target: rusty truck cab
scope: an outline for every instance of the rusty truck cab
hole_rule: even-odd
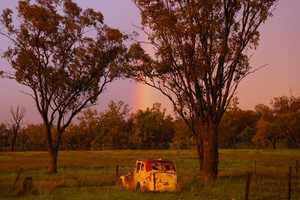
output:
[[[176,167],[174,162],[167,160],[157,159],[159,160],[143,159],[138,159],[136,162],[133,173],[133,184],[136,188],[137,189],[143,191],[176,191],[177,185],[177,180]]]

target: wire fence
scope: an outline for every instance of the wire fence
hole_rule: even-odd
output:
[[[300,176],[299,172],[298,161],[296,161],[296,167],[289,166],[286,171],[286,172],[274,174],[260,174],[255,172],[247,174],[246,185],[245,196],[245,200],[251,200],[249,199],[258,200],[271,200],[269,199],[276,200],[300,200]]]
[[[296,165],[287,167],[285,171],[280,172],[276,171],[268,173],[264,172],[257,172],[256,162],[253,172],[248,172],[246,175],[244,196],[246,200],[300,200],[300,173],[298,160],[296,160]],[[108,186],[112,186],[118,183],[119,176],[133,170],[133,167],[128,165],[118,165],[116,166],[99,166],[91,171],[94,171],[86,177],[79,173],[77,175],[76,171],[63,166],[60,170],[62,175],[56,178],[47,180],[45,177],[34,177],[33,182],[42,189],[45,188],[53,188],[70,187],[93,186],[97,187]],[[25,174],[23,169],[20,169],[17,173],[17,175],[14,179],[14,184],[21,182]],[[79,170],[89,171],[90,167],[85,169],[81,169]],[[30,174],[34,176],[38,174]],[[23,184],[23,191],[25,186]]]

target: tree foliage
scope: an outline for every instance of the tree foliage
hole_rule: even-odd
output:
[[[29,124],[23,129],[23,133],[25,138],[24,145],[23,145],[25,150],[36,151],[36,150],[43,151],[47,150],[45,138],[46,133],[46,129],[44,125],[45,124]]]
[[[89,141],[90,144],[87,144],[94,150],[101,150],[102,148],[103,142],[103,138],[104,136],[100,134],[100,130],[102,125],[101,122],[101,118],[100,114],[96,110],[86,109],[85,111],[84,109],[82,116],[78,117],[78,121],[79,119],[80,121],[79,125],[74,127],[76,129],[79,131],[79,138],[81,134],[82,136],[80,137],[85,137],[90,138]],[[79,141],[77,137],[77,141],[80,142],[80,139]]]
[[[173,138],[174,132],[174,128],[172,122],[172,117],[165,114],[165,110],[161,110],[161,104],[155,103],[152,108],[148,108],[145,110],[138,110],[137,113],[132,115],[131,119],[133,123],[133,128],[132,132],[134,137],[132,138],[138,149],[164,149],[169,148],[169,144]]]
[[[257,114],[258,118],[256,125],[256,133],[253,137],[252,140],[255,144],[260,145],[262,149],[266,149],[270,143],[271,144],[272,144],[273,149],[276,149],[276,144],[282,139],[282,135],[279,129],[278,128],[278,123],[277,125],[278,120],[274,115],[274,110],[272,109],[268,106],[261,104],[259,104],[255,106],[255,110]]]
[[[116,103],[112,101],[104,112],[99,112],[89,108],[83,111],[76,123],[69,126],[62,137],[62,144],[61,149],[66,150],[94,150],[117,149],[190,149],[195,148],[195,140],[185,122],[181,118],[173,120],[170,116],[166,115],[158,103],[151,108],[144,110],[139,110],[135,113],[130,114],[130,110],[127,104],[120,101]],[[280,114],[275,114],[274,110],[278,110],[278,107],[269,106],[261,104],[256,105],[254,110],[243,110],[238,107],[238,101],[234,100],[234,105],[231,104],[221,121],[218,136],[219,148],[256,148],[267,149],[271,148],[275,149],[280,148],[300,148],[298,143],[300,130],[299,128],[300,120],[300,115],[296,108],[281,109]],[[16,140],[15,149],[35,151],[46,150],[45,141],[44,137],[46,130],[44,124],[30,124],[22,129]],[[7,124],[2,123],[0,126],[0,151],[10,151],[10,136],[7,128]],[[292,97],[282,96],[273,98],[272,103],[276,100],[283,99],[298,101],[299,97]],[[149,134],[141,134],[139,130],[141,125],[147,128]],[[150,141],[148,145],[144,146],[140,143],[143,138]]]
[[[106,148],[113,149],[124,149],[128,148],[130,136],[130,128],[128,125],[128,121],[127,121],[129,117],[130,111],[128,104],[123,103],[125,102],[120,101],[117,103],[111,101],[109,105],[108,106],[108,110],[107,110],[103,113],[101,113],[101,125],[100,134],[104,136],[103,141],[103,142],[106,147]]]
[[[292,94],[289,95],[291,96],[282,96],[274,98],[271,102],[272,108],[275,116],[277,120],[276,121],[276,125],[277,130],[282,134],[280,135],[285,137],[286,146],[290,148],[300,148],[300,97],[297,97]]]
[[[254,147],[251,141],[251,139],[255,133],[256,124],[257,120],[257,116],[255,112],[250,110],[245,111],[240,109],[236,109],[238,110],[229,110],[225,112],[224,116],[221,121],[219,131],[219,137],[218,135],[219,143],[219,147],[222,148],[237,148],[239,143],[246,143],[250,148]]]
[[[5,123],[0,123],[0,151],[6,150],[5,149],[8,145],[9,147],[9,139],[8,139],[9,137],[7,127]]]
[[[229,0],[205,0],[201,1],[189,0],[133,0],[141,12],[143,29],[148,35],[148,39],[154,47],[156,59],[152,60],[147,56],[143,55],[143,51],[137,46],[131,49],[131,56],[138,60],[132,63],[135,67],[131,75],[136,75],[135,79],[158,89],[170,99],[176,112],[184,119],[194,136],[196,140],[200,166],[200,172],[204,181],[216,180],[218,173],[218,127],[222,117],[232,98],[241,80],[251,72],[247,51],[257,47],[259,39],[258,27],[269,18],[277,0],[243,0],[239,1]]]
[[[174,131],[174,135],[170,144],[170,149],[190,149],[194,147],[195,145],[195,140],[190,132],[190,130],[182,119],[179,118],[173,121]]]
[[[90,133],[87,128],[86,130],[85,127],[75,124],[71,124],[66,130],[63,136],[62,137],[62,147],[60,147],[64,150],[94,150],[92,147],[92,136],[88,133]]]
[[[30,88],[32,92],[28,93],[33,99],[46,127],[47,138],[46,142],[50,157],[48,169],[48,173],[56,173],[56,160],[61,140],[62,133],[68,127],[72,120],[82,109],[95,104],[100,93],[104,90],[106,85],[117,77],[118,73],[118,67],[123,61],[123,55],[126,49],[123,44],[123,40],[127,38],[119,30],[111,28],[104,24],[102,14],[91,9],[82,10],[78,5],[71,0],[37,0],[33,3],[29,0],[19,1],[17,9],[17,19],[13,18],[13,11],[9,9],[4,10],[1,18],[1,22],[5,28],[1,30],[1,34],[7,37],[11,42],[9,48],[4,52],[4,56],[9,62],[15,71],[8,76],[17,82]]]
[[[86,109],[78,119],[79,121],[78,125],[71,125],[67,130],[63,138],[63,148],[72,150],[79,149],[90,149],[94,150],[113,149],[168,149],[174,133],[173,121],[170,116],[165,114],[165,111],[161,111],[161,107],[160,104],[154,104],[153,108],[149,108],[144,111],[140,110],[130,116],[130,110],[128,105],[121,101],[117,103],[111,101],[106,111],[98,113],[96,110]]]

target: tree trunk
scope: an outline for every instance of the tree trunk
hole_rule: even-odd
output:
[[[56,174],[57,172],[57,161],[58,151],[53,150],[49,150],[48,148],[49,160],[47,172],[47,174]]]
[[[14,143],[14,140],[11,144],[11,152],[14,152],[15,141]]]
[[[212,125],[206,124],[202,127],[201,126],[201,131],[199,135],[201,134],[201,142],[198,142],[197,147],[198,156],[200,165],[200,172],[201,180],[205,183],[209,183],[214,181],[217,180],[218,176],[218,152],[217,131],[217,125],[213,124]]]
[[[49,158],[48,168],[46,173],[49,174],[56,174],[57,172],[57,157],[59,148],[55,148],[55,147],[53,143],[51,130],[51,126],[46,126],[47,130],[46,141],[47,147]]]
[[[276,148],[276,141],[273,141],[272,144],[273,150],[277,149]]]
[[[16,136],[18,135],[14,134],[11,139],[11,152],[14,152],[16,140]]]

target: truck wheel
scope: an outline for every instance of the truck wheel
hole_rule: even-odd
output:
[[[140,185],[140,183],[138,183],[137,182],[136,191],[140,191],[143,192],[143,193],[148,191],[147,187],[144,185]]]
[[[120,178],[118,182],[117,183],[118,186],[125,187],[121,178]]]
[[[140,183],[137,183],[136,187],[136,191],[141,191]]]

